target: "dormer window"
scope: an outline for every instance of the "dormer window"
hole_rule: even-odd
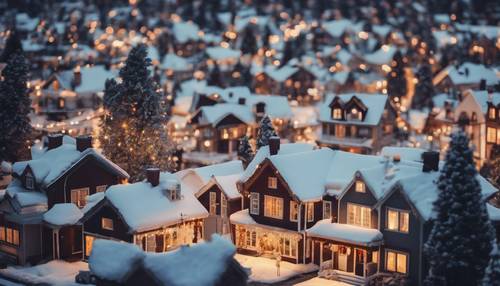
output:
[[[496,109],[494,107],[490,107],[488,111],[488,118],[492,120],[495,120],[496,116]]]
[[[355,190],[356,192],[365,193],[366,191],[365,184],[361,181],[356,181],[355,186]]]
[[[334,119],[338,119],[338,120],[342,119],[342,109],[340,108],[334,108],[332,112],[332,118]]]
[[[277,189],[277,178],[275,177],[268,177],[268,188],[271,189]]]
[[[25,183],[26,189],[32,190],[33,188],[34,190],[34,179],[31,173],[27,173],[25,177]]]
[[[362,120],[362,112],[360,111],[356,108],[352,108],[349,115],[349,119],[352,120]]]

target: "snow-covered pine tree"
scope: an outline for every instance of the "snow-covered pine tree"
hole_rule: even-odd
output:
[[[485,202],[482,198],[480,185],[476,177],[477,173],[473,160],[473,153],[469,146],[469,141],[466,134],[461,131],[453,134],[449,149],[446,155],[446,160],[437,183],[439,192],[438,197],[434,204],[434,211],[437,215],[433,220],[433,227],[424,248],[429,264],[429,271],[425,281],[426,285],[479,285],[484,275],[484,270],[488,263],[488,259],[494,238],[494,232],[487,213]]]
[[[492,147],[491,152],[489,162],[488,162],[491,168],[490,170],[489,177],[488,177],[493,184],[495,184],[496,187],[500,187],[500,145],[496,144]]]
[[[399,100],[406,95],[407,91],[407,84],[405,74],[405,65],[403,61],[403,57],[400,51],[398,51],[394,54],[391,66],[391,71],[387,75],[387,84],[388,94],[392,99],[399,98],[396,100]]]
[[[9,35],[9,36],[6,41],[3,51],[0,57],[0,62],[6,62],[10,59],[13,54],[19,54],[23,53],[22,44],[16,31],[12,30]]]
[[[418,82],[415,88],[415,93],[412,100],[412,108],[417,109],[429,108],[430,110],[433,106],[433,102],[432,99],[434,95],[434,90],[432,82],[432,72],[430,66],[427,64],[423,64],[420,68],[417,74]]]
[[[490,255],[490,261],[488,266],[485,271],[485,277],[484,277],[482,285],[485,286],[500,286],[500,247],[499,245],[495,243],[495,244],[492,251]]]
[[[122,82],[118,84],[114,79],[106,81],[104,104],[107,114],[102,124],[102,131],[100,139],[104,153],[108,158],[124,166],[131,176],[131,180],[135,181],[144,177],[144,169],[149,166],[154,166],[164,170],[169,170],[172,166],[171,155],[174,149],[167,135],[165,128],[168,119],[165,110],[162,95],[156,91],[156,86],[151,76],[148,68],[151,64],[151,60],[147,56],[146,46],[140,45],[131,50],[124,66],[120,71]]]
[[[257,149],[261,148],[260,147],[269,145],[269,139],[273,136],[277,136],[277,134],[272,124],[272,122],[268,115],[264,116],[260,123],[260,125],[257,136]]]
[[[242,160],[245,165],[246,166],[253,158],[254,154],[251,146],[249,142],[249,138],[247,136],[243,136],[243,137],[239,139],[238,152],[238,156],[240,160]]]
[[[29,68],[25,58],[20,54],[12,54],[5,67],[2,72],[3,79],[0,83],[0,120],[2,128],[0,139],[0,161],[8,161],[13,162],[22,159],[29,159],[29,151],[28,147],[30,143],[32,129],[31,128],[29,116],[31,101],[28,94],[27,85]]]

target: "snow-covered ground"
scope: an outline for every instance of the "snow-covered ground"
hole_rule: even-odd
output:
[[[250,268],[252,273],[248,280],[253,282],[272,283],[286,280],[300,274],[312,272],[318,270],[317,266],[313,264],[293,264],[285,261],[281,261],[280,266],[280,276],[277,276],[276,265],[276,260],[269,258],[248,256],[239,254],[235,254],[235,258],[243,267]]]
[[[351,284],[348,284],[343,282],[331,280],[329,280],[322,278],[317,277],[294,285],[297,286],[351,286]]]
[[[0,275],[11,278],[22,283],[29,284],[48,283],[46,284],[57,286],[71,286],[75,285],[82,286],[82,284],[75,283],[75,277],[80,270],[88,271],[88,265],[84,262],[77,262],[71,263],[59,260],[55,260],[47,263],[31,267],[10,267],[0,270]],[[5,284],[0,279],[0,285],[19,285],[15,283]]]

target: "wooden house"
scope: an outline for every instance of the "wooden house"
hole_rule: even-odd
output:
[[[436,90],[440,92],[463,92],[469,89],[477,89],[482,87],[483,89],[492,88],[500,82],[500,78],[494,70],[483,65],[466,62],[459,66],[455,66],[451,65],[445,68],[435,75],[433,79],[433,84]]]

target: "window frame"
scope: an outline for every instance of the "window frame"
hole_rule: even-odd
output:
[[[221,199],[221,208],[220,212],[221,216],[226,217],[227,217],[227,210],[228,208],[227,199],[224,194],[221,193],[220,195]]]
[[[309,222],[313,222],[314,220],[314,202],[307,202],[306,205],[306,221]]]
[[[322,218],[325,219],[331,219],[332,217],[332,202],[330,201],[323,200],[322,207]],[[328,216],[325,216],[325,209],[326,211],[325,205],[328,205],[329,211]]]
[[[488,110],[488,119],[493,120],[497,119],[496,118],[496,112],[497,114],[496,108],[492,107],[491,106]]]
[[[298,221],[299,205],[296,201],[292,200],[290,200],[289,207],[290,208],[289,213],[289,220],[293,222],[297,222]],[[295,214],[295,218],[293,218],[294,216],[294,212]],[[295,206],[296,206],[296,208],[292,207]]]
[[[284,205],[284,201],[283,198],[275,196],[265,195],[264,196],[264,216],[266,217],[283,220]],[[280,212],[278,214],[274,213],[274,211]],[[268,204],[271,204],[271,207],[268,206]]]
[[[101,228],[105,230],[112,231],[114,230],[114,221],[110,218],[105,217],[101,217]],[[106,226],[106,222],[111,224],[109,225],[111,226]]]
[[[273,176],[269,176],[267,179],[267,187],[270,189],[277,189],[278,187],[278,181],[277,177]]]
[[[363,181],[359,180],[356,180],[355,183],[355,192],[360,193],[366,193],[366,185]]]
[[[209,214],[212,215],[216,215],[217,213],[217,193],[213,191],[210,191],[209,194]]]
[[[260,213],[260,194],[256,192],[251,192],[250,195],[250,214],[259,215]],[[256,205],[253,204],[256,203]]]
[[[385,270],[389,272],[398,273],[405,275],[408,275],[409,265],[409,253],[402,251],[386,248],[385,251]],[[398,260],[399,262],[399,257],[397,256],[405,256],[405,272],[400,272],[399,269],[399,265]],[[394,270],[390,270],[388,266],[388,261],[389,253],[395,254],[394,255]]]
[[[95,187],[96,191],[96,193],[105,192],[107,188],[108,185],[99,185]]]
[[[31,190],[33,190],[35,187],[34,181],[34,177],[29,171],[25,176],[25,181],[26,189]]]
[[[352,203],[348,202],[346,208],[347,214],[346,218],[346,222],[347,224],[366,228],[371,228],[372,222],[371,223],[372,216],[372,212],[371,214],[372,209],[369,207],[364,205]],[[351,223],[350,218],[349,211],[349,207],[360,208],[360,213],[359,224],[356,223],[356,217],[353,217],[353,221]],[[363,222],[363,209],[368,210],[368,216],[367,223],[368,221],[368,226],[364,225]],[[354,216],[356,216],[356,212],[354,208]]]
[[[386,207],[386,209],[385,216],[386,214],[385,230],[393,232],[397,232],[407,234],[410,232],[410,211],[391,207]],[[397,214],[396,221],[396,229],[393,229],[389,228],[389,212],[394,212]],[[407,230],[402,230],[402,225],[401,220],[403,216],[401,215],[406,213],[407,217]]]
[[[332,119],[337,120],[341,120],[342,118],[342,108],[336,107],[332,109]]]
[[[84,187],[80,188],[70,189],[70,199],[71,203],[75,204],[77,207],[82,208],[86,205],[86,197],[89,196],[90,192],[90,188],[88,187]],[[73,201],[73,194],[76,193],[77,193],[77,202]],[[81,204],[82,202],[81,192],[85,192],[86,194],[83,198],[83,204]]]
[[[486,131],[486,141],[487,143],[491,143],[495,144],[497,141],[497,130],[496,128],[487,126]],[[492,136],[494,137],[490,137],[490,135]],[[489,132],[492,131],[491,133]]]

